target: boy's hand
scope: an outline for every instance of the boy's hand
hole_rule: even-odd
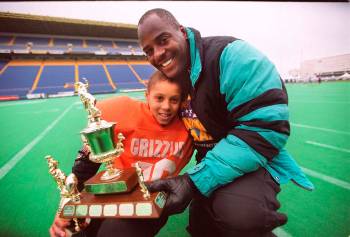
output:
[[[66,219],[60,218],[58,214],[56,214],[54,221],[49,230],[50,236],[53,237],[66,237],[66,233],[65,230],[70,224],[71,219]]]

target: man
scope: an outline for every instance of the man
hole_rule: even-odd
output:
[[[163,9],[152,9],[142,16],[138,25],[139,42],[150,63],[170,78],[180,81],[188,87],[191,100],[182,112],[183,119],[193,138],[197,152],[197,164],[182,176],[154,182],[148,185],[151,191],[164,190],[169,194],[164,212],[171,215],[182,212],[191,201],[188,232],[193,236],[274,236],[271,230],[286,223],[287,216],[276,211],[280,206],[276,196],[280,190],[279,183],[285,183],[291,179],[300,186],[310,190],[314,188],[284,147],[290,132],[288,119],[287,92],[274,65],[262,54],[244,41],[231,37],[208,37],[202,38],[197,30],[180,25],[171,13]]]

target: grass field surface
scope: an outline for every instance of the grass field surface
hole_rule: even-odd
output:
[[[288,149],[317,188],[314,192],[305,191],[291,183],[282,186],[282,191],[279,196],[282,206],[280,210],[288,215],[289,219],[286,225],[273,231],[279,236],[308,237],[348,237],[350,233],[350,88],[350,82],[287,85],[289,96],[291,129],[292,133],[287,145]],[[66,97],[41,100],[0,102],[0,140],[1,144],[0,153],[0,236],[21,237],[48,236],[48,229],[56,212],[59,199],[59,192],[54,181],[49,174],[45,156],[49,154],[60,162],[59,168],[63,170],[66,174],[70,173],[73,162],[81,143],[79,132],[86,126],[87,116],[78,97]],[[182,214],[171,217],[166,225],[157,236],[162,237],[184,237],[189,236],[185,229],[188,219],[188,211]],[[143,99],[143,92],[126,94],[137,99]],[[96,95],[99,100],[104,98],[121,94]],[[192,160],[189,166],[194,165]]]

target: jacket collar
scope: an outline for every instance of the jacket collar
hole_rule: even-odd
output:
[[[192,28],[187,27],[186,30],[187,35],[188,39],[190,54],[191,65],[190,74],[190,78],[192,86],[194,87],[199,77],[202,70],[202,61],[201,63],[202,49],[201,38],[200,33],[196,30]]]

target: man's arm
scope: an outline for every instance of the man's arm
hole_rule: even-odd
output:
[[[219,143],[210,151],[206,155],[200,163],[188,171],[189,176],[201,193],[208,196],[217,188],[230,182],[246,173],[252,172],[265,165],[277,155],[284,146],[288,138],[289,134],[288,110],[287,103],[288,101],[286,92],[279,75],[273,64],[263,55],[245,42],[240,40],[237,40],[227,46],[222,53],[220,60],[220,92],[225,96],[232,126],[226,137],[219,141]]]

